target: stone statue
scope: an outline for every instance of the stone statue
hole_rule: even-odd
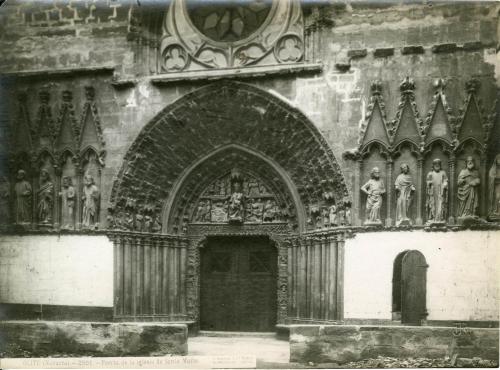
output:
[[[395,184],[396,193],[397,197],[396,210],[396,226],[403,225],[410,225],[411,223],[409,216],[409,211],[411,203],[413,193],[415,189],[412,178],[410,174],[410,170],[408,164],[404,163],[400,165],[401,172],[396,179]]]
[[[448,179],[446,173],[442,171],[440,158],[433,161],[433,169],[428,173],[426,181],[427,193],[426,207],[428,223],[445,223],[447,210],[448,184]]]
[[[244,199],[243,194],[241,190],[241,183],[237,181],[233,183],[233,191],[229,199],[229,221],[236,222],[243,222],[244,205],[243,203]]]
[[[380,214],[380,210],[382,205],[383,200],[382,195],[386,192],[384,182],[380,178],[380,172],[378,167],[374,167],[371,172],[371,179],[360,188],[367,195],[366,210],[366,219],[365,224],[370,225],[370,224],[375,225],[374,224],[378,225],[381,224]]]
[[[473,158],[469,156],[466,160],[466,168],[460,171],[457,182],[457,190],[458,206],[457,217],[471,217],[478,216],[479,196],[479,191],[480,179],[478,171],[475,167],[475,163]]]
[[[15,186],[15,194],[16,198],[15,209],[16,224],[27,224],[31,222],[31,217],[32,211],[31,207],[32,193],[32,188],[29,182],[25,180],[26,172],[23,170],[19,170],[17,174],[17,178],[18,180]]]
[[[49,174],[47,170],[43,169],[40,173],[40,187],[37,194],[38,204],[38,219],[39,223],[44,224],[49,224],[52,222],[52,218],[54,199],[54,187]]]
[[[488,195],[489,203],[489,219],[497,222],[500,218],[500,153],[495,158],[489,171],[488,175],[489,185],[489,197]]]
[[[87,173],[84,178],[84,183],[82,201],[83,199],[82,222],[82,227],[87,228],[96,227],[97,225],[98,214],[99,194],[99,190],[95,183],[93,177]]]
[[[336,226],[338,225],[337,216],[337,207],[333,204],[328,208],[329,214],[329,225],[332,226]]]
[[[74,222],[76,194],[75,188],[73,186],[71,177],[65,176],[62,180],[62,191],[58,194],[61,198],[61,228],[66,229],[74,229]]]

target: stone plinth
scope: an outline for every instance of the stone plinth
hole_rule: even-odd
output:
[[[68,356],[96,356],[100,357],[141,356],[187,355],[187,325],[183,324],[141,323],[108,323],[45,321],[2,321],[0,325],[0,353],[6,353],[7,357],[17,356],[24,351],[28,352],[31,357],[42,357],[57,354]]]
[[[499,332],[498,328],[474,328],[395,326],[317,325],[290,325],[290,361],[294,362],[335,363],[343,363],[382,356],[402,358],[415,357],[440,358],[457,354],[458,357],[467,358],[479,357],[485,359],[497,360],[499,352],[498,347]]]

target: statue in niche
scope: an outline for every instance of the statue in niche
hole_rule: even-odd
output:
[[[327,207],[323,207],[322,210],[323,223],[323,227],[328,227],[330,224],[330,219],[329,214],[330,216],[329,208]]]
[[[229,222],[235,222],[239,223],[243,221],[244,207],[244,195],[243,197],[241,182],[235,180],[232,185],[233,185],[232,193],[229,199]]]
[[[426,205],[428,224],[436,223],[445,223],[446,218],[448,191],[448,178],[446,174],[442,169],[441,163],[441,159],[433,159],[433,169],[428,173],[426,181],[427,195]]]
[[[478,170],[476,169],[474,160],[470,155],[466,160],[466,168],[461,171],[458,176],[457,185],[458,211],[458,217],[462,218],[465,217],[478,217],[479,193],[480,178]]]
[[[404,163],[400,165],[401,172],[396,179],[395,184],[396,193],[397,197],[396,210],[396,226],[405,225],[410,225],[411,221],[409,217],[409,212],[413,193],[416,190],[413,184],[412,176],[410,174],[410,169],[408,164]]]
[[[61,229],[74,229],[74,215],[76,196],[75,188],[73,186],[71,177],[65,176],[62,180],[62,190],[59,194],[61,201]]]
[[[26,174],[25,170],[19,170],[17,174],[17,182],[15,186],[16,205],[15,209],[16,213],[16,224],[26,224],[31,222],[31,211],[32,188],[29,182],[25,180]]]
[[[48,170],[42,169],[40,173],[40,187],[37,194],[38,203],[37,207],[38,213],[38,219],[39,223],[44,224],[50,224],[52,221],[52,217],[54,198],[54,187],[49,175]]]
[[[380,212],[383,200],[382,195],[386,192],[384,182],[380,178],[380,172],[378,167],[374,167],[371,172],[371,178],[360,189],[367,195],[366,208],[366,215],[367,215],[365,223],[367,225],[381,225]]]
[[[97,227],[99,196],[99,189],[95,184],[93,176],[87,173],[84,178],[84,183],[82,201],[83,199],[82,222],[82,226],[85,228],[95,228]],[[133,227],[133,223],[131,226]]]
[[[496,221],[500,220],[500,154],[497,154],[488,173],[489,183],[489,219]]]
[[[210,212],[211,214],[210,200],[201,200],[198,204],[195,220],[197,222],[210,222]]]
[[[337,216],[337,208],[335,204],[333,204],[328,207],[328,211],[329,225],[332,226],[336,226],[338,225]]]

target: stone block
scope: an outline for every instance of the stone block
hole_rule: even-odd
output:
[[[403,55],[416,54],[424,54],[425,51],[423,46],[404,46],[401,51]]]
[[[474,41],[476,42],[468,42],[463,44],[463,50],[468,51],[474,51],[482,49],[484,47],[483,43],[479,41]]]
[[[458,48],[456,43],[445,43],[443,44],[433,45],[431,49],[433,53],[448,53],[455,52],[457,49]]]
[[[367,57],[367,49],[357,49],[355,50],[350,50],[347,52],[347,56],[352,59]]]
[[[73,355],[110,357],[123,356],[149,356],[182,355],[187,354],[187,324],[131,323],[105,323],[46,321],[5,321],[0,323],[0,332],[2,336],[0,351],[5,353],[7,357],[15,357],[20,355],[20,351],[25,351],[33,357],[59,354],[67,356]]]
[[[457,335],[456,328],[444,327],[425,327],[381,326],[326,325],[328,326],[318,326],[318,331],[313,330],[313,326],[300,327],[300,340],[290,342],[290,357],[292,362],[332,362],[342,364],[347,362],[384,356],[399,358],[417,357],[442,358],[456,352],[459,357],[479,357],[483,359],[498,359],[498,330],[486,328],[469,328],[466,335]]]
[[[374,57],[378,58],[387,57],[394,55],[394,48],[380,48],[374,50]]]

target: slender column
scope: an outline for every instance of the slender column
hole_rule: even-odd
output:
[[[425,190],[423,185],[424,183],[424,178],[425,174],[423,172],[423,158],[420,154],[417,160],[417,171],[416,178],[417,182],[416,187],[417,191],[416,192],[416,200],[417,204],[416,219],[415,221],[416,225],[423,225],[423,218],[422,211],[424,207],[424,203],[425,197],[424,198]]]
[[[449,191],[448,198],[449,202],[448,217],[448,224],[455,224],[455,220],[456,212],[455,208],[456,200],[456,181],[455,177],[456,165],[456,157],[454,152],[452,152],[449,157],[449,177],[448,181]]]
[[[54,186],[54,200],[52,216],[53,216],[53,225],[54,229],[59,229],[61,224],[61,199],[60,195],[61,189],[61,177],[62,173],[58,166],[54,166],[55,173]]]
[[[339,234],[337,238],[337,280],[336,278],[337,284],[337,290],[336,294],[337,302],[337,315],[336,320],[343,320],[344,316],[344,310],[343,306],[344,298],[343,292],[344,276],[344,270],[343,266],[344,262],[344,235]]]
[[[393,188],[394,187],[393,180],[393,167],[394,163],[392,157],[389,156],[386,161],[386,169],[387,173],[386,178],[387,180],[385,184],[386,190],[386,212],[387,216],[386,217],[385,226],[392,226],[393,224],[392,216],[393,194],[394,193]]]
[[[76,182],[75,186],[76,190],[76,196],[75,213],[74,217],[75,221],[75,229],[80,231],[82,224],[82,206],[83,184],[83,180],[82,182],[83,174],[83,169],[79,166],[77,166],[76,171]]]
[[[480,205],[478,213],[478,217],[485,218],[489,215],[488,192],[487,186],[488,182],[488,178],[487,173],[488,175],[487,164],[487,159],[485,154],[481,154],[480,163],[479,173],[481,182],[479,185],[478,194],[479,192]]]
[[[363,165],[362,159],[358,159],[356,162],[356,165],[354,173],[354,179],[353,183],[354,187],[353,192],[353,207],[351,215],[352,215],[352,224],[355,226],[360,226],[363,222],[360,220],[361,210],[360,204],[361,200],[361,194],[360,190],[361,184],[361,176]]]

